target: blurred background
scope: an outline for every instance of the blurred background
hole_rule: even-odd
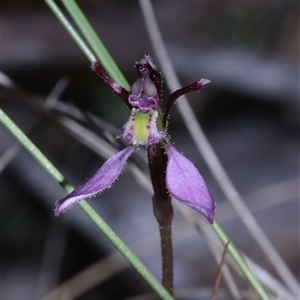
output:
[[[189,94],[190,102],[214,149],[232,180],[261,227],[283,258],[295,277],[299,280],[299,24],[299,2],[294,0],[280,1],[243,1],[155,0],[153,4],[158,23],[171,59],[183,86],[201,78],[208,78],[213,82],[197,93]],[[79,112],[93,113],[93,119],[114,136],[127,120],[128,112],[106,85],[90,71],[88,61],[43,1],[23,0],[12,0],[1,3],[2,40],[1,48],[1,107],[70,181],[74,185],[79,184],[105,161],[101,157],[75,137],[76,123],[91,134],[103,136],[103,130],[87,121],[91,118]],[[116,258],[104,264],[115,250],[77,206],[56,219],[53,214],[54,203],[66,194],[14,139],[2,126],[1,131],[1,204],[2,299],[41,299],[61,284],[90,267],[94,269],[71,287],[81,291],[77,297],[72,297],[72,289],[57,299],[124,299],[150,293],[151,289],[131,267],[113,271],[124,264],[122,259]],[[135,245],[135,251],[156,276],[160,278],[160,255],[158,229],[152,211],[151,194],[145,190],[125,171],[113,187],[89,202],[129,246]],[[145,54],[150,54],[157,63],[146,29],[138,1],[77,1],[129,82],[133,82],[138,76],[133,64]],[[174,224],[175,287],[184,299],[194,299],[191,291],[198,290],[195,299],[209,299],[217,271],[217,265],[204,239],[176,212]],[[184,127],[177,109],[173,107],[169,130],[176,147],[195,163],[211,188],[218,204],[217,217],[237,246],[263,268],[275,276],[275,271],[254,241],[218,186]],[[246,299],[255,299],[245,282],[236,274],[236,281]],[[143,171],[148,172],[144,149],[132,158]],[[232,299],[222,280],[218,299]],[[62,125],[60,117],[73,121],[69,129]],[[164,87],[165,100],[170,92]],[[97,283],[97,276],[106,278]]]

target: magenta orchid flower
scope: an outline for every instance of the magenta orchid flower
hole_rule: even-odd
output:
[[[97,62],[93,62],[91,68],[115,93],[119,95],[127,106],[131,111],[130,118],[123,128],[121,136],[129,142],[129,146],[111,157],[89,178],[68,195],[57,202],[55,209],[55,217],[64,212],[83,199],[100,193],[111,186],[121,173],[125,163],[132,153],[137,150],[138,146],[145,146],[149,148],[154,145],[160,145],[164,150],[167,157],[167,162],[165,170],[165,185],[169,194],[176,199],[192,208],[196,211],[205,216],[210,223],[214,221],[215,203],[213,197],[206,183],[192,162],[180,153],[172,144],[166,130],[167,124],[167,119],[172,105],[178,97],[186,93],[199,89],[211,81],[205,79],[201,79],[188,86],[173,92],[168,99],[164,115],[162,112],[160,101],[162,78],[149,56],[145,55],[136,65],[140,77],[134,83],[129,92],[111,79],[105,72],[102,66]]]

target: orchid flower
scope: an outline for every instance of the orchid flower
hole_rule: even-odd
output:
[[[131,112],[128,122],[124,125],[121,136],[129,142],[129,146],[111,157],[89,178],[68,195],[57,202],[55,209],[55,216],[59,215],[67,210],[84,198],[93,196],[100,193],[111,186],[121,173],[125,163],[132,153],[140,146],[144,146],[148,148],[154,145],[158,145],[163,148],[167,156],[167,160],[165,172],[165,186],[168,192],[172,197],[189,206],[201,214],[211,223],[213,224],[215,208],[215,203],[209,188],[193,163],[184,156],[173,146],[167,133],[167,119],[172,105],[178,97],[186,93],[198,90],[210,81],[206,79],[200,79],[190,85],[180,89],[171,94],[167,102],[165,111],[163,114],[160,104],[160,100],[162,81],[161,75],[157,70],[150,57],[147,55],[135,64],[140,77],[133,84],[129,92],[114,81],[106,74],[101,64],[97,62],[93,62],[91,68],[116,94],[120,96]]]

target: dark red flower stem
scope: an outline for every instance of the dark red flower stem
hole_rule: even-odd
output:
[[[152,183],[154,191],[154,195],[152,199],[153,203],[154,214],[158,222],[160,233],[162,257],[162,284],[171,295],[173,294],[173,256],[172,233],[173,208],[171,202],[171,198],[167,190],[165,180],[165,174],[167,163],[167,157],[164,150],[160,146],[159,144],[148,146],[148,159]]]

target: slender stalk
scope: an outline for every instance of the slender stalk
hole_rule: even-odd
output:
[[[167,162],[167,157],[160,145],[156,144],[148,147],[148,159],[152,183],[154,191],[153,199],[152,197],[154,214],[157,220],[159,227],[161,243],[162,261],[162,284],[170,294],[173,294],[173,257],[172,232],[173,208],[171,202],[171,198],[167,191],[165,183],[165,173]]]
[[[225,264],[225,259],[227,251],[230,242],[229,239],[225,246],[223,252],[221,261],[219,265],[217,274],[214,285],[211,298],[210,300],[215,300],[217,298],[217,294],[221,279],[222,275],[223,268]]]
[[[162,299],[173,299],[172,297],[153,275],[122,241],[92,207],[83,199],[79,204],[80,207],[84,212],[94,223],[110,241],[116,248],[138,272]],[[56,168],[16,125],[0,108],[0,121],[34,158],[51,176],[57,182],[69,193],[73,190],[72,186]]]
[[[160,228],[159,226],[160,232],[161,243],[162,263],[162,284],[165,288],[171,295],[173,294],[174,286],[174,280],[173,259],[173,255],[172,234],[172,223],[171,221],[166,224],[160,224]]]

